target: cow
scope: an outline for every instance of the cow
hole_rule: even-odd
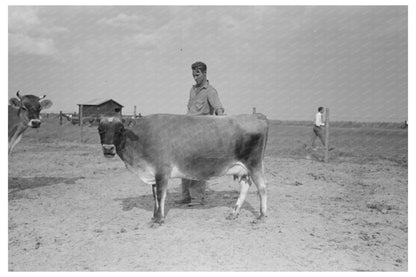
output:
[[[226,175],[233,175],[234,179],[238,179],[241,185],[240,194],[231,214],[226,219],[233,219],[237,218],[252,181],[257,187],[260,200],[260,215],[258,219],[262,220],[266,217],[267,203],[266,185],[263,162],[268,133],[269,125],[267,118],[262,114],[227,116],[199,116],[164,114],[154,114],[134,120],[134,124],[128,124],[118,117],[101,117],[98,128],[104,157],[111,158],[117,154],[125,164],[127,168],[136,173],[145,184],[151,185],[154,199],[154,206],[152,224],[163,224],[165,217],[164,211],[168,180],[172,178],[183,178],[197,180],[207,180],[211,178]],[[133,126],[127,129],[124,125]]]
[[[14,98],[9,99],[8,126],[9,133],[8,134],[8,143],[9,141],[8,149],[9,155],[13,149],[20,140],[24,132],[29,128],[39,128],[41,124],[40,111],[44,109],[50,108],[52,105],[52,101],[45,99],[46,95],[39,97],[32,95],[25,95],[21,96],[18,90],[16,94],[17,98],[13,97]]]

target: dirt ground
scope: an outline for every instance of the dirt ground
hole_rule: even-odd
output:
[[[251,187],[239,218],[231,221],[226,219],[238,196],[239,186],[230,176],[209,180],[206,205],[193,207],[175,205],[174,200],[179,198],[179,180],[170,180],[167,204],[168,210],[165,224],[157,228],[150,228],[153,205],[151,189],[125,168],[123,162],[117,157],[113,159],[104,159],[99,144],[82,144],[74,142],[28,143],[22,142],[9,159],[9,271],[408,271],[407,184],[407,168],[392,161],[382,160],[363,163],[344,162],[324,164],[316,160],[285,158],[266,156],[265,161],[268,186],[268,217],[265,223],[252,223],[259,212],[259,201],[255,186]]]

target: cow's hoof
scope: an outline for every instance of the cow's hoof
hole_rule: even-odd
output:
[[[183,199],[182,199],[174,201],[175,204],[181,205],[186,204],[190,204],[192,202],[191,198],[185,198]]]
[[[157,221],[159,222],[154,221],[149,223],[150,228],[154,228],[154,229],[159,227],[163,225],[164,221]]]
[[[263,215],[260,215],[260,216],[256,218],[256,219],[251,222],[253,224],[261,224],[266,222],[266,219],[267,217]]]
[[[162,218],[158,218],[154,220],[154,224],[155,223],[161,224],[160,225],[164,223],[164,219]]]
[[[162,224],[154,222],[151,222],[149,226],[151,227],[149,228],[155,229],[160,228],[158,227],[162,226]]]
[[[231,213],[225,218],[228,220],[234,220],[238,218],[238,214],[232,213]]]
[[[205,205],[204,204],[204,202],[203,201],[199,202],[194,202],[196,201],[188,203],[188,207],[201,206]]]
[[[164,222],[164,218],[152,217],[150,223],[150,227],[154,228],[163,224]]]

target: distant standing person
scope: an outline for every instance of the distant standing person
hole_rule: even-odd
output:
[[[312,141],[312,145],[311,145],[313,150],[317,150],[317,148],[315,144],[316,138],[319,137],[319,138],[324,146],[325,146],[325,141],[324,136],[322,131],[322,127],[326,125],[325,124],[323,118],[324,109],[323,107],[319,107],[318,109],[318,113],[315,116],[314,124],[313,128]]]
[[[224,115],[224,109],[221,103],[216,89],[211,85],[207,79],[207,67],[205,63],[201,62],[196,62],[191,65],[193,79],[195,80],[196,84],[191,87],[187,109],[187,115]],[[182,191],[182,199],[175,202],[179,204],[187,204],[191,205],[204,203],[204,199],[206,184],[206,180],[196,180],[182,179],[181,187]],[[198,195],[195,195],[196,202],[193,202],[193,196],[191,198],[190,187],[194,188]]]

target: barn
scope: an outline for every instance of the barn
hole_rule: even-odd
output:
[[[93,118],[99,117],[102,115],[122,115],[122,109],[124,106],[112,99],[94,99],[85,103],[79,104],[77,104],[79,108],[79,113],[81,116],[81,107],[82,109],[82,116],[85,117],[95,117]]]

